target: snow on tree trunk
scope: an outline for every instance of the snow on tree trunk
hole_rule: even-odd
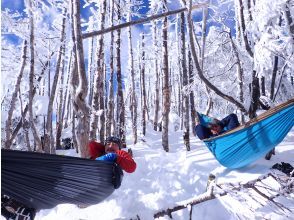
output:
[[[231,33],[229,33],[229,36],[230,40],[233,50],[233,52],[235,56],[237,61],[236,62],[237,67],[236,71],[238,82],[238,96],[241,103],[244,103],[244,93],[243,89],[244,81],[244,74],[241,61],[240,58],[237,48],[237,47],[232,38]],[[243,113],[241,116],[241,119],[242,123],[245,123],[245,118]]]
[[[130,106],[131,104],[132,122],[133,139],[133,143],[136,144],[137,142],[137,101],[135,85],[135,79],[134,60],[133,53],[132,38],[131,27],[129,27],[128,30],[128,37],[129,53],[129,57],[128,55],[129,61],[129,70],[131,77],[131,99]],[[129,17],[129,21],[131,18],[130,11],[128,17]]]
[[[93,92],[92,109],[90,131],[90,138],[93,139],[97,139],[97,135],[98,123],[100,117],[100,125],[99,129],[100,135],[99,139],[102,143],[104,140],[103,130],[104,108],[104,104],[100,102],[104,102],[104,90],[103,81],[104,77],[103,76],[104,54],[104,35],[100,35],[97,40],[97,49],[96,53],[97,57],[97,69],[94,78],[94,88]],[[101,30],[104,29],[105,22],[106,4],[106,0],[103,0],[100,4],[100,15],[101,13],[100,28]],[[98,113],[99,110],[103,110],[99,112]]]
[[[50,141],[52,132],[52,123],[53,105],[54,103],[57,86],[60,73],[60,69],[62,57],[64,49],[65,31],[65,26],[66,16],[65,16],[67,11],[68,10],[64,9],[63,15],[61,32],[60,37],[60,44],[56,66],[53,82],[49,98],[49,102],[48,106],[46,124],[46,132],[44,136],[44,151],[47,153],[51,153],[55,154],[55,148],[51,149],[51,145]]]
[[[117,107],[116,105],[117,113],[117,129],[118,135],[121,139],[123,143],[124,145],[126,141],[125,122],[125,108],[123,91],[122,84],[121,62],[121,49],[120,51],[121,45],[121,30],[119,29],[117,30],[116,49],[116,61],[117,81]],[[121,21],[121,17],[120,0],[118,0],[117,4],[116,5],[117,19],[119,24]]]
[[[187,86],[188,84],[188,77],[186,59],[186,48],[185,29],[185,25],[186,27],[185,20],[185,14],[183,11],[181,14],[181,60],[183,76],[183,87]],[[190,134],[189,123],[189,94],[183,94],[183,111],[184,127],[184,131],[183,135],[184,143],[186,147],[187,151],[190,151],[190,139],[189,132]]]
[[[142,58],[141,68],[142,88],[142,96],[143,101],[142,110],[142,133],[145,137],[146,133],[146,120],[147,106],[146,101],[147,103],[146,96],[145,73],[145,47],[144,34],[142,34],[142,44],[141,48],[142,52],[141,60]]]
[[[35,54],[34,43],[34,22],[32,4],[31,0],[30,0],[26,3],[28,3],[28,9],[30,28],[30,63],[29,82],[29,101],[28,105],[29,117],[30,127],[31,127],[35,142],[36,142],[37,146],[37,151],[41,151],[42,149],[42,144],[36,127],[34,122],[33,105],[34,90],[35,66],[34,68],[35,62],[35,57],[34,52]]]
[[[63,110],[65,107],[65,100],[64,102],[65,97],[63,95],[64,82],[65,66],[65,59],[63,56],[61,68],[61,72],[59,84],[59,100],[57,112],[57,118],[56,139],[56,149],[60,149],[61,147],[61,136],[63,128],[64,121],[63,116]],[[63,45],[63,52],[61,53],[65,54],[65,48]]]
[[[167,17],[165,17],[163,23],[162,33],[163,47],[162,46],[163,54],[163,65],[162,69],[163,73],[163,89],[162,87],[163,93],[163,101],[162,122],[162,144],[163,148],[167,153],[169,150],[168,128],[169,122],[169,115],[171,102],[170,97],[169,78],[168,57],[168,34],[167,36],[168,28],[168,21]],[[167,6],[167,0],[163,0],[163,4]]]
[[[15,105],[17,98],[17,93],[19,92],[21,80],[22,78],[26,62],[27,56],[27,42],[28,41],[24,40],[22,50],[22,58],[21,65],[18,77],[17,78],[16,83],[14,88],[14,92],[12,93],[12,97],[9,105],[8,116],[6,121],[5,124],[6,139],[5,144],[5,149],[10,149],[11,145],[11,132],[12,119],[13,113],[15,109]]]
[[[194,93],[192,89],[189,95],[190,101],[191,123],[191,127],[193,132],[194,132],[194,128],[196,124],[196,110],[195,108]],[[189,83],[192,84],[193,84],[194,80],[193,75],[193,63],[190,50],[188,52],[189,73]]]
[[[89,59],[88,68],[88,76],[89,88],[88,105],[91,105],[93,97],[93,64],[94,61],[93,60],[94,54],[93,56],[94,46],[94,41],[95,37],[94,37],[89,40],[89,44],[88,61]],[[89,22],[91,26],[91,30],[92,30],[94,25],[93,22],[94,22],[92,17],[90,17],[90,21]]]
[[[109,85],[108,98],[107,109],[106,126],[105,130],[106,134],[106,137],[111,136],[113,133],[112,128],[114,116],[114,91],[113,86],[114,66],[114,53],[113,49],[114,39],[114,32],[111,32],[110,49],[110,68]],[[110,26],[113,26],[114,22],[114,0],[111,0],[110,13],[111,13],[110,22]]]
[[[154,120],[153,118],[154,127],[153,127],[156,132],[158,127],[159,109],[159,81],[158,60],[157,58],[158,54],[157,35],[157,29],[156,22],[153,22],[152,24],[153,28],[152,26],[153,33],[152,31],[153,41],[153,48],[155,53],[154,55],[154,59],[155,77],[155,89],[154,108]]]
[[[86,74],[84,60],[83,44],[81,34],[80,8],[80,1],[76,0],[73,0],[73,14],[74,36],[75,54],[76,58],[77,70],[78,87],[76,89],[75,94],[73,94],[74,107],[77,119],[77,126],[75,131],[77,137],[78,147],[80,156],[84,158],[89,156],[88,144],[89,134],[89,109],[86,103],[86,98],[88,91],[87,77]]]

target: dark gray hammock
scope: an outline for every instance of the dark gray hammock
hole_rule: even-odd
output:
[[[68,203],[86,206],[96,204],[100,202],[110,195],[114,190],[114,173],[119,169],[117,165],[108,162],[85,159],[74,157],[45,154],[33,152],[7,150],[1,149],[1,193],[10,197],[22,203],[28,207],[38,209],[45,209],[52,208],[61,203]]]

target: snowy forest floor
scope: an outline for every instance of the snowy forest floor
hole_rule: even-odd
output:
[[[132,174],[125,173],[122,186],[103,202],[83,209],[71,204],[62,204],[52,209],[38,211],[36,219],[92,220],[103,219],[139,219],[143,220],[153,219],[155,213],[183,204],[188,204],[206,191],[208,177],[211,172],[216,176],[215,194],[220,194],[227,192],[222,196],[218,196],[214,199],[191,206],[172,213],[172,219],[203,219],[207,220],[249,219],[294,219],[294,197],[293,186],[294,178],[289,178],[281,172],[270,168],[276,163],[285,162],[294,165],[294,129],[292,129],[285,139],[276,149],[276,154],[268,161],[262,158],[249,166],[236,170],[230,170],[220,165],[202,142],[195,137],[191,137],[191,151],[187,152],[183,143],[181,131],[171,133],[169,137],[170,152],[166,154],[161,145],[161,133],[154,131],[149,126],[147,136],[140,139],[136,145],[128,145],[133,151],[134,159],[137,164],[137,170]],[[59,154],[74,156],[74,150],[60,151]],[[245,184],[250,181],[254,183],[253,188]],[[170,219],[166,215],[158,219]],[[291,181],[292,185],[288,186]]]

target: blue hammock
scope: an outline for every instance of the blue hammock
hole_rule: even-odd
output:
[[[281,142],[294,125],[294,99],[287,101],[287,102],[273,108],[244,124],[234,129],[215,137],[203,140],[206,145],[216,158],[223,166],[234,169],[243,167],[262,157]],[[200,114],[200,122],[208,120]]]

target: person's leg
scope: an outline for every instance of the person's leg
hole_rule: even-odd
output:
[[[230,130],[235,128],[239,126],[240,124],[238,120],[238,118],[236,114],[232,113],[221,120],[221,126],[222,124],[223,128],[227,128],[227,130]]]
[[[196,125],[194,129],[195,129],[195,132],[198,137],[200,140],[208,138],[210,138],[212,135],[211,131],[206,127],[200,124],[199,124],[197,125]]]

